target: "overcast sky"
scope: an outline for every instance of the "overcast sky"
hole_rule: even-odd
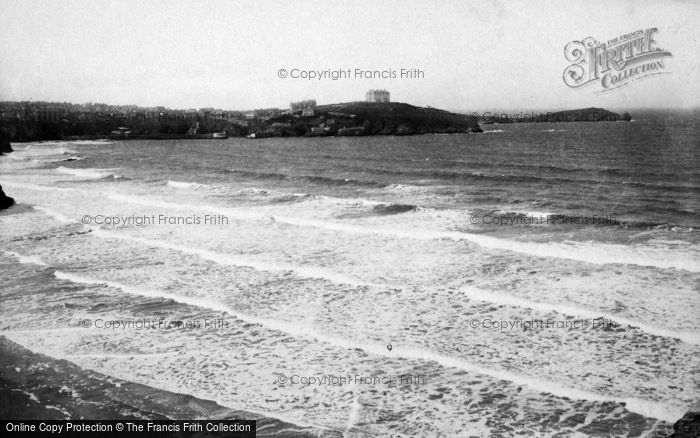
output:
[[[39,100],[168,106],[173,108],[210,107],[241,109],[288,106],[289,101],[314,98],[321,104],[363,99],[367,88],[385,88],[391,92],[391,100],[455,110],[482,111],[496,109],[540,110],[597,106],[615,109],[646,107],[700,107],[699,43],[700,2],[690,1],[385,1],[157,1],[62,1],[0,0],[0,100]],[[634,30],[657,27],[656,44],[674,55],[664,60],[668,74],[649,77],[612,92],[596,93],[600,88],[570,89],[562,80],[563,70],[570,64],[563,55],[566,43],[591,36],[602,42]],[[415,68],[424,71],[423,79],[378,79],[308,80],[277,77],[281,68],[306,70],[347,69],[377,70]]]

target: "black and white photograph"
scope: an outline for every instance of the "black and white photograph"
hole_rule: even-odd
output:
[[[269,437],[273,438],[464,437],[601,437],[700,438],[700,2],[689,0],[322,0],[196,0],[0,0],[0,434],[10,437]]]

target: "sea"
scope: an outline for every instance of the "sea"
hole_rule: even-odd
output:
[[[487,124],[482,134],[258,139],[85,141],[14,143],[15,152],[0,157],[0,185],[18,204],[0,214],[0,334],[28,349],[120,379],[211,400],[229,407],[356,437],[557,436],[665,436],[700,396],[700,112],[646,112],[635,113],[631,122]]]

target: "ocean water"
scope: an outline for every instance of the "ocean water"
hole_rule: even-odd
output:
[[[171,141],[94,141],[14,144],[14,153],[0,157],[0,185],[19,205],[0,214],[1,333],[22,346],[119,378],[212,400],[227,406],[342,432],[350,436],[663,436],[700,396],[700,190],[699,122],[698,113],[639,113],[632,122],[486,125],[484,134],[343,138],[290,138]]]

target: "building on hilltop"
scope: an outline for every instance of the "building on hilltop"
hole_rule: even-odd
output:
[[[297,102],[291,102],[290,105],[290,109],[293,111],[303,110],[308,108],[315,109],[317,105],[316,100],[312,99],[310,100],[305,100]]]
[[[379,90],[370,89],[366,94],[366,102],[373,102],[390,103],[390,93],[386,90],[383,89]]]

